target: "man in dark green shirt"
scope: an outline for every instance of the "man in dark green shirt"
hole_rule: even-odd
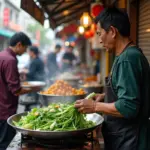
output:
[[[124,12],[116,8],[106,8],[97,18],[97,33],[99,36],[100,43],[110,52],[114,52],[116,56],[109,78],[107,80],[106,89],[105,93],[96,96],[96,101],[92,100],[78,100],[75,105],[78,110],[83,113],[87,113],[100,112],[104,114],[104,121],[102,129],[105,145],[105,150],[150,150],[150,141],[148,136],[150,136],[149,128],[150,128],[149,118],[150,114],[150,71],[149,64],[147,60],[140,49],[135,46],[131,41],[129,37],[130,35],[130,25],[128,15]],[[102,102],[103,98],[106,101]]]

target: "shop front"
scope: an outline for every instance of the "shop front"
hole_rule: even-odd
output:
[[[140,47],[147,58],[150,64],[150,1],[148,0],[140,0],[139,5],[139,19],[138,26],[139,24],[138,29],[138,41],[139,47]]]

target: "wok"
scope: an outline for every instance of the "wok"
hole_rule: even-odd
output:
[[[66,96],[61,96],[53,95],[45,94],[41,94],[39,91],[38,93],[40,96],[40,101],[43,106],[47,106],[52,103],[72,103],[76,101],[76,100],[83,99],[86,97],[86,94],[80,95]]]
[[[102,116],[100,115],[95,113],[91,114],[87,114],[87,120],[90,120],[96,123],[96,125],[90,128],[77,130],[69,131],[40,131],[25,129],[18,127],[16,127],[13,123],[13,121],[19,121],[21,117],[27,115],[27,112],[23,112],[25,113],[16,114],[8,118],[7,123],[18,131],[25,135],[27,135],[38,138],[47,139],[59,139],[71,137],[75,137],[82,136],[91,132],[95,129],[101,125],[104,120]]]

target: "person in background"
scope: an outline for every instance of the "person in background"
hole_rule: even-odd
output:
[[[57,73],[59,69],[56,58],[57,58],[57,54],[61,51],[61,45],[58,45],[58,43],[55,47],[55,48],[54,52],[52,52],[48,55],[47,60],[48,75],[48,78],[54,77]]]
[[[22,71],[25,75],[26,81],[43,81],[45,80],[45,76],[44,63],[40,58],[39,55],[39,51],[38,47],[34,46],[30,46],[28,49],[28,52],[30,57],[30,61],[29,68]],[[31,92],[33,93],[30,93],[26,95],[24,95],[24,100],[22,96],[22,102],[20,103],[23,103],[23,101],[27,101],[25,107],[25,111],[30,111],[32,107],[37,107],[37,106],[39,103],[39,95],[35,92]]]
[[[130,38],[130,24],[129,19],[127,13],[122,10],[115,8],[105,8],[100,14],[97,18],[97,35],[98,33],[100,43],[110,52],[114,52],[116,56],[109,76],[106,79],[105,89],[105,93],[95,96],[95,98],[88,100],[85,99],[76,101],[75,107],[82,113],[104,113],[104,122],[102,126],[102,131],[104,139],[105,150],[150,150],[150,91],[150,69],[148,61],[140,49],[135,45],[133,43]],[[96,99],[96,101],[93,100]]]
[[[6,149],[10,142],[16,134],[15,129],[8,125],[7,122],[8,117],[15,114],[17,110],[18,101],[18,97],[19,95],[27,93],[38,90],[39,89],[25,89],[20,86],[20,82],[18,70],[17,65],[17,60],[16,56],[19,55],[19,56],[26,52],[27,47],[31,45],[31,42],[28,36],[22,32],[20,32],[13,35],[10,40],[9,47],[0,53],[0,150],[6,150]]]
[[[68,46],[66,51],[63,56],[62,61],[63,65],[62,66],[62,70],[65,71],[71,69],[73,65],[73,61],[77,60],[76,59],[75,55],[73,53],[73,48],[70,44],[70,46]]]
[[[43,76],[45,76],[44,65],[43,61],[39,58],[39,52],[38,47],[34,46],[33,46],[29,47],[29,48],[28,52],[31,59],[31,61],[29,65],[29,70],[26,71],[26,77],[27,81],[44,81],[45,77]]]

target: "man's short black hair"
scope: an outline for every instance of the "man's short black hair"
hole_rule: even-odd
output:
[[[95,21],[96,23],[100,23],[101,27],[106,31],[109,31],[110,27],[111,26],[115,27],[122,36],[126,37],[130,36],[130,23],[129,19],[128,14],[124,11],[115,7],[109,7],[111,8],[106,8],[96,17]]]
[[[39,53],[39,51],[38,47],[34,46],[30,46],[29,49],[29,51],[31,51],[36,55],[40,54]]]
[[[30,38],[24,33],[23,32],[20,32],[16,33],[12,36],[10,40],[10,44],[8,45],[13,46],[17,46],[15,45],[19,42],[22,42],[20,43],[24,46],[30,46],[31,44]]]
[[[61,45],[58,44],[54,47],[57,49],[61,49]]]

